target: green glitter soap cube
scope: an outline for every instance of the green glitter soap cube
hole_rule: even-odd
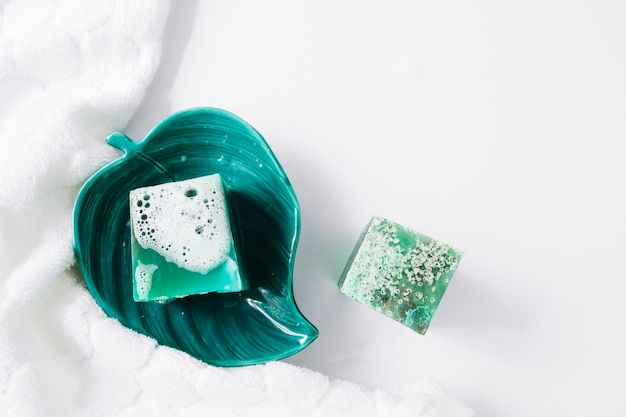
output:
[[[224,185],[218,174],[181,181],[140,188],[130,191],[131,246],[133,275],[133,296],[135,301],[164,301],[185,296],[213,292],[237,292],[247,289],[247,283],[240,272],[230,225]]]
[[[351,256],[339,282],[340,291],[350,297],[403,324],[421,334],[425,334],[437,307],[462,257],[462,252],[403,226],[380,217],[374,217],[363,232]]]

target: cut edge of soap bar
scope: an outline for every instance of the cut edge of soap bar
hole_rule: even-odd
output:
[[[363,230],[357,241],[338,283],[341,293],[369,307],[423,335],[426,333],[436,310],[463,255],[462,251],[399,224],[375,215]]]
[[[133,299],[137,302],[146,302],[150,301],[165,302],[193,295],[199,295],[213,292],[222,293],[246,291],[249,287],[238,261],[238,256],[229,206],[227,200],[229,188],[218,173],[180,181],[163,183],[131,190],[129,194],[129,201],[131,212],[130,224],[133,291]],[[211,253],[219,259],[212,265],[203,265],[203,269],[197,270],[186,268],[163,251],[164,246],[153,248],[142,245],[137,238],[136,222],[138,213],[134,213],[137,195],[149,195],[159,190],[158,194],[166,194],[174,184],[185,197],[182,201],[174,201],[174,207],[168,206],[159,209],[159,215],[169,216],[180,214],[188,218],[180,221],[184,225],[191,218],[205,226],[200,230],[192,224],[196,237],[190,229],[187,234],[199,239],[204,232],[210,241],[221,234],[223,240],[209,244],[205,240],[201,245],[207,245],[202,253]],[[215,188],[210,195],[202,195],[203,187],[211,187],[211,180]],[[158,204],[156,193],[152,199],[144,201],[141,207],[145,209],[149,200],[153,205]],[[180,230],[170,228],[172,235],[184,235]],[[221,220],[222,232],[210,228],[218,227]],[[224,248],[216,252],[215,244]],[[187,252],[193,246],[187,245]],[[202,184],[203,179],[208,182]]]

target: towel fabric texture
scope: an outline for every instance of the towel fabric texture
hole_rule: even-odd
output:
[[[227,369],[212,367],[121,326],[116,320],[106,317],[89,294],[74,263],[72,248],[72,207],[78,189],[91,174],[120,155],[103,141],[109,132],[123,129],[142,99],[159,63],[160,37],[170,8],[169,0],[16,0],[0,3],[0,416],[273,416],[471,416],[473,412],[444,393],[436,384],[423,381],[395,392],[372,390],[347,382],[331,380],[322,374],[278,361],[253,367]]]

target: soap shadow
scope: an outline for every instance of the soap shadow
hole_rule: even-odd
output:
[[[474,283],[469,275],[460,270],[455,275],[451,281],[433,319],[433,324],[440,328],[461,328],[479,330],[517,329],[526,327],[529,317],[516,312],[510,305],[506,305],[502,299],[507,297],[491,295]]]
[[[168,97],[180,68],[182,57],[191,37],[194,25],[197,23],[196,12],[198,0],[190,0],[181,2],[171,2],[169,13],[161,38],[162,44],[160,64],[151,83],[146,90],[146,94],[126,128],[125,133],[136,140],[143,138],[154,126],[172,112],[170,99]]]
[[[462,343],[468,349],[483,352],[491,352],[495,355],[503,355],[513,360],[517,360],[520,355],[524,355],[532,341],[531,332],[533,326],[539,318],[535,309],[531,308],[520,300],[522,295],[500,289],[496,292],[490,292],[476,284],[472,277],[461,269],[453,278],[433,318],[429,332],[435,336],[458,343]],[[531,295],[526,298],[531,299]]]

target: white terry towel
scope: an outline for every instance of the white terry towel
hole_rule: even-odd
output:
[[[120,155],[103,141],[108,132],[123,129],[140,102],[159,62],[161,34],[169,9],[169,0],[12,0],[0,5],[0,416],[223,416],[473,416],[471,411],[445,394],[436,384],[422,382],[394,393],[380,390],[371,390],[346,382],[330,380],[322,374],[280,362],[245,368],[225,369],[209,366],[173,349],[157,346],[153,340],[122,327],[117,321],[106,317],[91,297],[73,263],[72,242],[72,209],[77,190],[90,174]]]

